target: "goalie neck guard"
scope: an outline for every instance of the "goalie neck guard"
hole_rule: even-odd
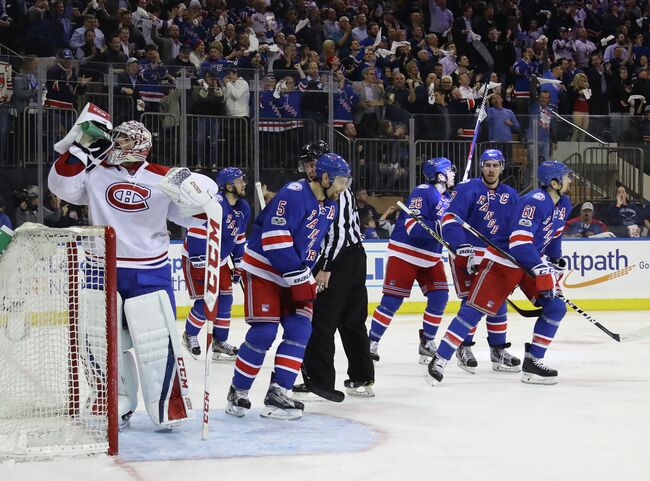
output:
[[[141,122],[135,121],[128,121],[121,124],[113,130],[111,135],[115,145],[113,152],[107,162],[112,165],[117,165],[128,162],[142,162],[146,160],[152,147],[152,137],[150,132]]]

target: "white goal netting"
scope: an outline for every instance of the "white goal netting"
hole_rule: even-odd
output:
[[[115,338],[115,291],[114,235],[103,227],[52,229],[39,225],[29,224],[18,229],[7,249],[0,256],[0,458],[30,458],[47,457],[58,454],[109,452],[109,436],[113,440],[113,404],[115,371],[114,350],[109,349]]]

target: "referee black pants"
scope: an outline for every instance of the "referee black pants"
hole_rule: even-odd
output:
[[[315,302],[311,336],[304,356],[304,367],[312,383],[332,390],[335,385],[334,355],[335,351],[335,333],[338,328],[348,362],[348,378],[353,381],[374,381],[374,367],[369,350],[369,340],[366,325],[368,310],[368,300],[366,286],[366,255],[363,245],[359,243],[341,251],[332,265],[328,288],[320,294]]]

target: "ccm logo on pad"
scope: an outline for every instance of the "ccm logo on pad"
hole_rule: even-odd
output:
[[[106,200],[110,205],[118,210],[126,212],[136,212],[149,209],[146,201],[151,195],[150,189],[142,186],[134,185],[130,183],[121,182],[110,185],[106,192]]]

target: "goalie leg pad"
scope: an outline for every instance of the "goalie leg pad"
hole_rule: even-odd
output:
[[[124,302],[124,311],[136,354],[145,405],[148,413],[154,424],[167,427],[182,423],[193,418],[186,368],[181,352],[173,308],[168,294],[162,290],[128,299]]]

